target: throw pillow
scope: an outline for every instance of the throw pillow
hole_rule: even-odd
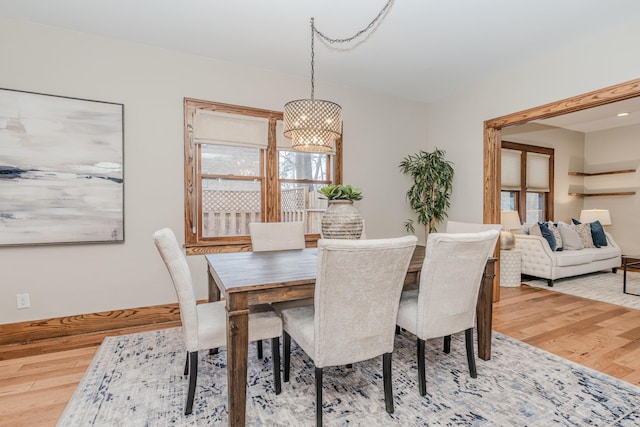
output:
[[[533,223],[535,224],[530,225],[529,230],[528,228],[529,233],[527,234],[533,235],[542,236],[538,223]]]
[[[590,224],[586,223],[584,224],[572,225],[571,228],[577,232],[583,244],[584,248],[593,248],[595,247],[591,233],[591,229]]]
[[[547,241],[552,251],[561,250],[561,248],[558,249],[556,241],[554,234],[548,227],[546,223],[538,223],[539,229],[541,233],[542,237],[544,237]]]
[[[563,248],[567,250],[579,250],[584,248],[582,241],[578,233],[570,225],[560,223],[558,229],[562,237],[563,243]]]
[[[607,246],[607,239],[602,225],[599,220],[597,220],[590,223],[591,232],[592,236],[593,242],[596,248],[599,248],[603,246]]]
[[[556,240],[556,249],[557,251],[561,251],[564,247],[562,238],[560,233],[558,229],[558,223],[554,223],[550,221],[546,223],[548,227],[553,233]]]
[[[607,246],[607,239],[603,227],[599,221],[600,220],[596,220],[590,223],[589,222],[594,247],[599,248],[603,246]],[[578,225],[582,223],[575,219],[572,219],[573,224],[577,224]]]

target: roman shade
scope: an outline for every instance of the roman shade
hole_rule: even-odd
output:
[[[268,131],[269,123],[267,118],[253,117],[198,109],[195,114],[193,134],[195,144],[208,144],[238,146],[266,149],[268,144]]]

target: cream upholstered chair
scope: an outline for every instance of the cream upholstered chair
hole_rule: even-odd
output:
[[[489,230],[496,230],[500,231],[502,228],[502,224],[493,224],[471,223],[456,221],[448,221],[446,228],[446,233],[471,233],[484,231]]]
[[[253,252],[303,249],[306,247],[305,241],[304,222],[297,221],[295,222],[266,222],[268,223],[257,222],[249,223],[249,228]],[[296,306],[313,304],[313,298],[304,298],[306,299],[288,301],[279,303],[273,303],[272,307],[278,311],[281,309]],[[263,350],[262,341],[257,340],[257,351],[259,360],[263,357]]]
[[[473,348],[473,327],[478,294],[486,262],[492,254],[499,235],[498,230],[489,230],[476,233],[432,233],[428,236],[423,267],[421,271],[419,289],[404,292],[401,298],[397,321],[398,326],[417,336],[417,352],[420,394],[424,396],[426,392],[425,363],[425,340],[433,338],[450,336],[455,333],[465,331],[465,339],[467,358],[471,377],[477,378]],[[445,352],[448,352],[448,344],[445,340]]]
[[[393,413],[393,402],[391,378],[391,354],[393,350],[395,325],[399,300],[407,270],[417,242],[415,235],[400,238],[360,240],[319,239],[318,244],[318,269],[316,281],[314,305],[287,309],[281,312],[284,324],[284,382],[289,381],[290,357],[290,339],[294,339],[315,364],[316,396],[316,424],[322,425],[322,376],[324,367],[350,364],[383,355],[384,392],[387,412]]]
[[[187,353],[184,375],[188,375],[189,381],[185,412],[186,416],[192,412],[197,375],[198,350],[213,349],[226,345],[226,321],[225,302],[221,301],[201,304],[197,304],[192,283],[192,279],[188,264],[172,230],[165,228],[154,232],[153,237],[156,246],[168,270],[174,285],[178,298],[184,341]],[[249,341],[272,338],[272,352],[274,375],[274,385],[277,395],[281,390],[279,338],[282,333],[282,320],[268,305],[261,305],[251,311],[249,317]]]
[[[305,249],[304,223],[299,221],[297,222],[278,222],[264,223],[258,222],[250,223],[249,227],[253,252],[300,249]]]

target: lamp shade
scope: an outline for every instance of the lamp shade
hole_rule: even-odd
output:
[[[603,225],[610,225],[612,224],[609,210],[605,209],[592,209],[590,210],[582,210],[580,216],[580,222],[584,223],[588,223],[593,222],[597,220]]]
[[[501,224],[504,231],[510,231],[516,229],[520,229],[522,226],[520,220],[519,215],[517,211],[501,211]]]

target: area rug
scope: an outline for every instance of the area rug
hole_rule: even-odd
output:
[[[531,286],[581,297],[636,309],[640,310],[640,296],[636,296],[623,293],[623,272],[619,269],[616,274],[606,271],[589,274],[562,279],[558,279],[554,281],[553,287],[548,287],[546,279],[535,279],[525,280],[524,277],[522,283]],[[627,272],[627,292],[629,292],[640,295],[640,272]]]
[[[637,426],[640,421],[640,388],[584,367],[494,332],[492,357],[490,361],[477,360],[478,378],[469,377],[462,336],[453,336],[450,355],[442,352],[442,340],[429,340],[427,348],[427,397],[421,397],[418,391],[415,338],[407,333],[396,336],[392,370],[395,411],[392,415],[385,412],[381,358],[355,364],[351,367],[325,368],[323,409],[325,426]],[[58,426],[227,426],[226,371],[226,352],[223,348],[216,356],[200,351],[199,373],[193,414],[185,417],[184,408],[187,380],[182,374],[185,355],[179,328],[106,338],[80,383],[59,421]],[[299,348],[292,342],[291,382],[283,384],[282,394],[276,396],[273,387],[269,342],[265,341],[265,359],[257,360],[255,345],[250,345],[247,400],[247,426],[315,426],[315,392],[313,364]]]

